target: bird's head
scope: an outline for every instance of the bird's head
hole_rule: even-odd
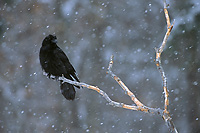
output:
[[[46,36],[44,40],[43,41],[42,45],[45,46],[50,45],[51,46],[55,46],[57,42],[57,37],[53,35],[49,34],[51,35]]]

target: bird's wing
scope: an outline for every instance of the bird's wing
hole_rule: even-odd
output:
[[[69,60],[65,53],[58,47],[57,49],[58,49],[57,51],[56,49],[57,53],[55,53],[61,60],[65,66],[67,73],[73,76],[73,78],[79,82],[80,82],[77,76],[76,77],[76,72],[74,68],[69,61]]]

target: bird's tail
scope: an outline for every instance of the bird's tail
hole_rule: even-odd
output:
[[[64,97],[68,100],[74,100],[76,91],[75,92],[74,86],[70,84],[65,82],[65,83],[60,82],[61,85],[60,86],[61,92]]]

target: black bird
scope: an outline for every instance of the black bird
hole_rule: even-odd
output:
[[[76,75],[76,72],[74,68],[69,61],[68,57],[66,55],[57,45],[57,37],[53,35],[49,35],[43,40],[42,45],[41,49],[40,47],[39,59],[40,57],[40,62],[42,69],[46,72],[48,77],[55,76],[56,79],[61,76],[64,75],[65,78],[75,81],[73,80],[80,82]],[[60,87],[62,95],[68,100],[74,100],[76,91],[75,90],[74,85],[72,85],[68,83],[60,81]],[[81,87],[77,86],[75,86],[79,88]]]

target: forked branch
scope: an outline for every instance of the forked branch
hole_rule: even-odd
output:
[[[61,81],[69,83],[74,85],[83,87],[93,90],[97,92],[104,97],[104,98],[109,104],[110,105],[116,107],[132,110],[145,112],[148,113],[152,113],[161,114],[164,112],[161,109],[157,108],[158,109],[154,108],[150,108],[145,106],[138,106],[130,105],[119,102],[118,102],[111,100],[111,98],[106,94],[108,93],[106,93],[98,87],[96,86],[90,85],[82,82],[78,82],[67,79],[63,76],[61,77],[59,77],[58,80]],[[52,78],[54,78],[53,76]],[[117,76],[116,78],[118,78]]]
[[[169,112],[167,113],[163,112],[165,111],[159,108],[153,108],[145,106],[142,102],[140,102],[134,94],[134,93],[129,90],[127,86],[123,83],[121,79],[112,72],[113,61],[113,57],[114,57],[112,54],[108,69],[107,73],[111,75],[111,76],[122,88],[131,99],[136,105],[137,106],[131,105],[130,105],[118,102],[111,100],[111,98],[102,90],[99,87],[95,86],[80,82],[78,82],[67,79],[63,76],[58,78],[58,80],[72,84],[77,86],[81,86],[95,91],[102,95],[109,104],[110,105],[114,107],[117,107],[131,110],[140,111],[146,113],[156,114],[162,116],[165,121],[169,126],[167,127],[173,127],[173,128],[169,130],[174,131],[175,131],[175,127],[170,116]]]
[[[114,101],[102,90],[96,86],[90,85],[85,83],[81,83],[67,79],[63,76],[58,79],[68,83],[75,85],[80,86],[93,90],[97,92],[105,98],[105,99],[111,106],[118,107],[131,110],[139,111],[147,113],[157,114],[161,116],[164,120],[169,129],[170,132],[178,132],[173,122],[169,112],[168,110],[169,102],[169,93],[167,87],[167,79],[165,73],[161,64],[161,54],[167,42],[167,40],[172,30],[174,24],[175,23],[171,24],[167,8],[166,0],[164,0],[164,11],[166,19],[167,25],[167,31],[165,35],[162,43],[160,47],[159,48],[155,48],[156,53],[156,57],[155,61],[157,68],[159,71],[161,75],[163,83],[163,88],[165,96],[164,109],[165,110],[163,110],[159,108],[152,108],[148,107],[141,102],[134,94],[134,93],[129,90],[127,86],[123,83],[121,79],[112,72],[113,63],[113,54],[111,57],[109,64],[107,73],[110,74],[110,75],[121,87],[131,99],[134,103],[136,105],[130,105]]]

